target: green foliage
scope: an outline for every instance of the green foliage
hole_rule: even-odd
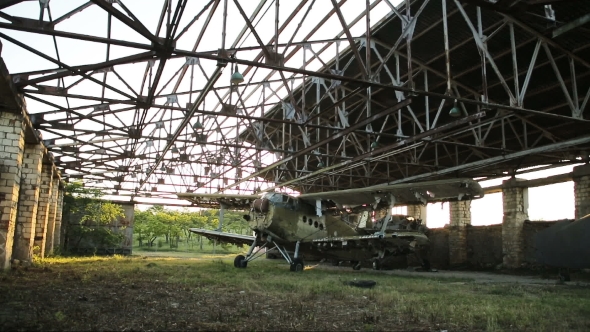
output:
[[[112,222],[124,216],[122,207],[116,204],[99,200],[104,193],[101,190],[85,188],[82,182],[71,182],[66,184],[64,194],[64,220],[68,221],[66,231],[66,248],[76,250],[83,243],[93,245],[95,248],[100,247],[114,247],[120,244],[124,235],[114,230],[109,227]],[[126,226],[118,226],[119,231]]]
[[[159,238],[165,238],[165,242],[172,249],[179,248],[179,242],[197,242],[199,247],[203,249],[203,239],[189,232],[189,228],[195,228],[216,229],[219,224],[219,210],[202,210],[197,212],[168,210],[161,206],[155,205],[144,211],[136,210],[134,222],[134,237],[140,246],[154,247],[156,243],[158,248],[163,247],[157,242]],[[243,218],[243,213],[232,211],[224,211],[224,220],[223,231],[242,234],[249,233],[250,229],[247,223]],[[220,244],[225,251],[234,246],[227,244]]]

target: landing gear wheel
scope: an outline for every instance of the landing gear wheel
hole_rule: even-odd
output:
[[[331,262],[332,266],[339,266],[340,262],[339,260],[332,260]]]
[[[243,255],[239,255],[235,257],[234,262],[234,267],[239,268],[246,268],[248,263]]]
[[[380,265],[382,265],[380,261],[379,260],[375,260],[374,262],[373,260],[373,266],[372,264],[373,270],[381,270],[382,266]]]
[[[431,267],[429,261],[425,259],[423,261],[422,267],[424,271],[429,272],[431,271]]]
[[[299,272],[303,271],[304,267],[304,264],[302,259],[300,258],[295,258],[291,264],[290,265],[290,271],[295,272]]]
[[[359,261],[351,261],[353,268],[353,270],[360,270],[361,268],[361,262]]]

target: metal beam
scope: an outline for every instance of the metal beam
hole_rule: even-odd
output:
[[[132,63],[142,62],[152,58],[156,54],[152,50],[134,55],[90,65],[75,66],[69,67],[69,70],[63,68],[51,70],[56,73],[43,76],[33,79],[18,79],[15,85],[20,88],[28,85],[32,85],[66,77],[78,75],[92,71],[109,68],[118,65]],[[28,73],[22,73],[17,75],[13,75],[13,77],[26,76],[31,75]],[[36,72],[31,74],[37,74]]]
[[[584,15],[565,24],[553,30],[552,34],[552,38],[555,38],[559,36],[564,33],[590,22],[590,13],[589,13],[585,15]]]
[[[502,189],[519,187],[520,188],[530,188],[543,186],[571,181],[572,181],[573,177],[573,173],[566,173],[537,179],[529,180],[525,180],[519,181],[507,186],[503,184],[489,187],[483,188],[485,195],[489,194],[498,193],[504,191]]]
[[[401,102],[370,117],[327,138],[326,139],[309,146],[304,149],[300,150],[293,154],[266,167],[265,168],[246,177],[241,180],[226,186],[225,188],[231,188],[263,174],[276,168],[279,166],[291,161],[300,156],[310,152],[327,143],[350,133],[357,129],[367,125],[369,123],[390,113],[406,106],[412,101],[408,99],[402,102]]]
[[[222,66],[218,66],[201,93],[195,102],[190,110],[186,113],[186,117],[177,128],[175,132],[170,139],[160,154],[160,157],[156,159],[156,161],[151,169],[147,172],[145,180],[141,181],[139,185],[139,189],[141,189],[147,180],[154,172],[164,158],[164,156],[172,146],[180,134],[189,123],[197,109],[204,100],[206,95],[213,87],[221,75],[223,68]]]
[[[368,159],[373,158],[378,154],[385,153],[394,149],[405,149],[413,146],[417,144],[416,142],[427,139],[432,136],[468,122],[485,116],[485,112],[481,112],[447,124],[434,129],[429,130],[392,144],[357,156],[349,160],[323,168],[304,176],[281,183],[273,187],[265,189],[265,191],[271,191],[277,188],[302,181],[339,168],[346,167],[356,167],[360,165],[353,165],[354,163],[363,162]]]
[[[99,6],[108,13],[115,17],[123,23],[131,28],[144,37],[149,40],[155,45],[159,45],[160,43],[159,39],[150,32],[141,22],[132,20],[124,14],[118,10],[114,8],[113,3],[108,2],[105,0],[92,0],[92,2]]]
[[[341,14],[340,8],[336,0],[331,0],[334,8],[350,45],[350,48],[352,51],[356,60],[359,71],[362,75],[362,77],[365,81],[367,78],[367,68],[370,64],[363,65],[362,59],[359,52],[358,48],[356,47],[356,43],[353,39],[342,13]],[[370,44],[366,46],[370,49]]]
[[[394,181],[389,182],[386,184],[393,184],[411,182],[421,180],[432,177],[441,176],[466,170],[471,170],[493,165],[523,157],[535,154],[554,151],[590,143],[590,135],[582,136],[582,137],[534,148],[524,150],[504,155],[494,157],[469,163],[432,172],[417,175]]]
[[[0,9],[3,9],[14,5],[25,1],[34,1],[32,0],[0,0]]]

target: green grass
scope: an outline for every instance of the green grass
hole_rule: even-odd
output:
[[[500,284],[477,284],[467,280],[420,277],[406,277],[346,269],[327,269],[309,266],[303,273],[292,273],[283,261],[261,259],[250,263],[247,269],[233,268],[233,255],[204,255],[189,259],[125,257],[50,258],[38,262],[36,267],[26,270],[20,269],[4,274],[0,282],[0,310],[0,319],[14,316],[10,308],[23,308],[36,313],[18,320],[19,325],[9,319],[0,328],[45,329],[141,329],[272,330],[486,330],[493,331],[532,330],[537,331],[590,330],[590,289],[586,287]],[[378,285],[372,289],[362,289],[343,285],[355,279],[373,279]],[[88,300],[79,300],[82,295]]]
[[[170,248],[170,245],[165,242],[164,238],[159,238],[154,241],[154,245],[150,247],[146,245],[144,240],[144,245],[140,247],[137,241],[135,241],[132,249],[134,254],[141,254],[145,252],[157,252],[174,253],[219,254],[236,254],[244,250],[244,249],[234,245],[224,245],[218,244],[214,246],[212,242],[206,239],[203,240],[202,247],[197,239],[179,241],[178,247]]]

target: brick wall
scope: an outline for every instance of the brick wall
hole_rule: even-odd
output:
[[[464,226],[471,225],[471,201],[458,201],[456,202],[450,202],[449,210],[450,214],[450,226]]]
[[[502,263],[503,262],[502,249],[502,224],[497,225],[483,226],[475,226],[467,227],[467,261],[470,266],[476,268],[492,268]]]
[[[503,259],[502,232],[503,226],[500,224],[496,225],[484,226],[468,226],[464,227],[466,236],[467,248],[466,252],[467,262],[461,267],[466,267],[478,269],[491,269],[503,263]],[[431,249],[429,255],[429,259],[433,267],[441,269],[446,269],[453,265],[450,261],[450,241],[452,241],[452,233],[456,227],[448,226],[443,228],[430,229],[428,235],[431,242]],[[523,259],[520,265],[531,267],[536,264],[535,253],[535,237],[538,232],[554,225],[557,221],[532,221],[526,220],[520,233],[522,248]]]
[[[55,226],[54,233],[54,250],[61,249],[62,245],[63,238],[62,233],[63,232],[62,227],[63,204],[64,192],[63,188],[60,188],[58,191],[57,203],[56,208]]]
[[[50,212],[49,208],[52,201],[53,171],[52,165],[43,164],[42,167],[40,188],[35,231],[34,248],[33,253],[39,255],[40,257],[44,257],[45,253],[47,226]]]
[[[545,229],[554,225],[558,222],[564,220],[552,221],[530,221],[526,220],[524,224],[523,229],[523,238],[524,260],[526,264],[530,266],[536,264],[536,257],[535,252],[536,248],[535,243],[535,237],[537,233]]]
[[[19,198],[24,145],[25,145],[22,119],[21,115],[4,112],[0,112],[0,195],[4,197],[0,202],[0,269],[6,269],[10,267],[10,261],[12,254],[18,202]]]
[[[431,245],[429,255],[429,259],[430,263],[433,268],[441,269],[445,269],[449,267],[449,228],[437,228],[435,229],[429,229],[428,235]]]
[[[528,188],[522,188],[511,185],[521,180],[517,179],[511,179],[503,182],[504,187],[503,190],[503,213],[504,213],[502,226],[503,256],[503,263],[506,268],[520,268],[523,261],[522,228],[525,220],[528,220]]]
[[[58,200],[59,182],[59,178],[55,177],[53,180],[48,210],[48,220],[45,237],[46,237],[45,245],[43,249],[45,255],[53,254],[54,243],[54,239],[55,223]]]
[[[41,144],[25,145],[22,168],[21,169],[21,182],[18,207],[18,214],[16,223],[15,238],[13,249],[13,258],[29,262],[32,258],[32,251],[35,234],[35,227],[37,215],[41,177],[42,161],[44,150]]]
[[[575,219],[579,219],[589,214],[590,214],[590,165],[582,165],[574,168],[573,174],[574,182],[575,204]]]
[[[450,212],[449,239],[449,258],[451,266],[457,266],[464,265],[467,261],[467,226],[471,225],[471,201],[459,201],[455,202],[450,202]]]

